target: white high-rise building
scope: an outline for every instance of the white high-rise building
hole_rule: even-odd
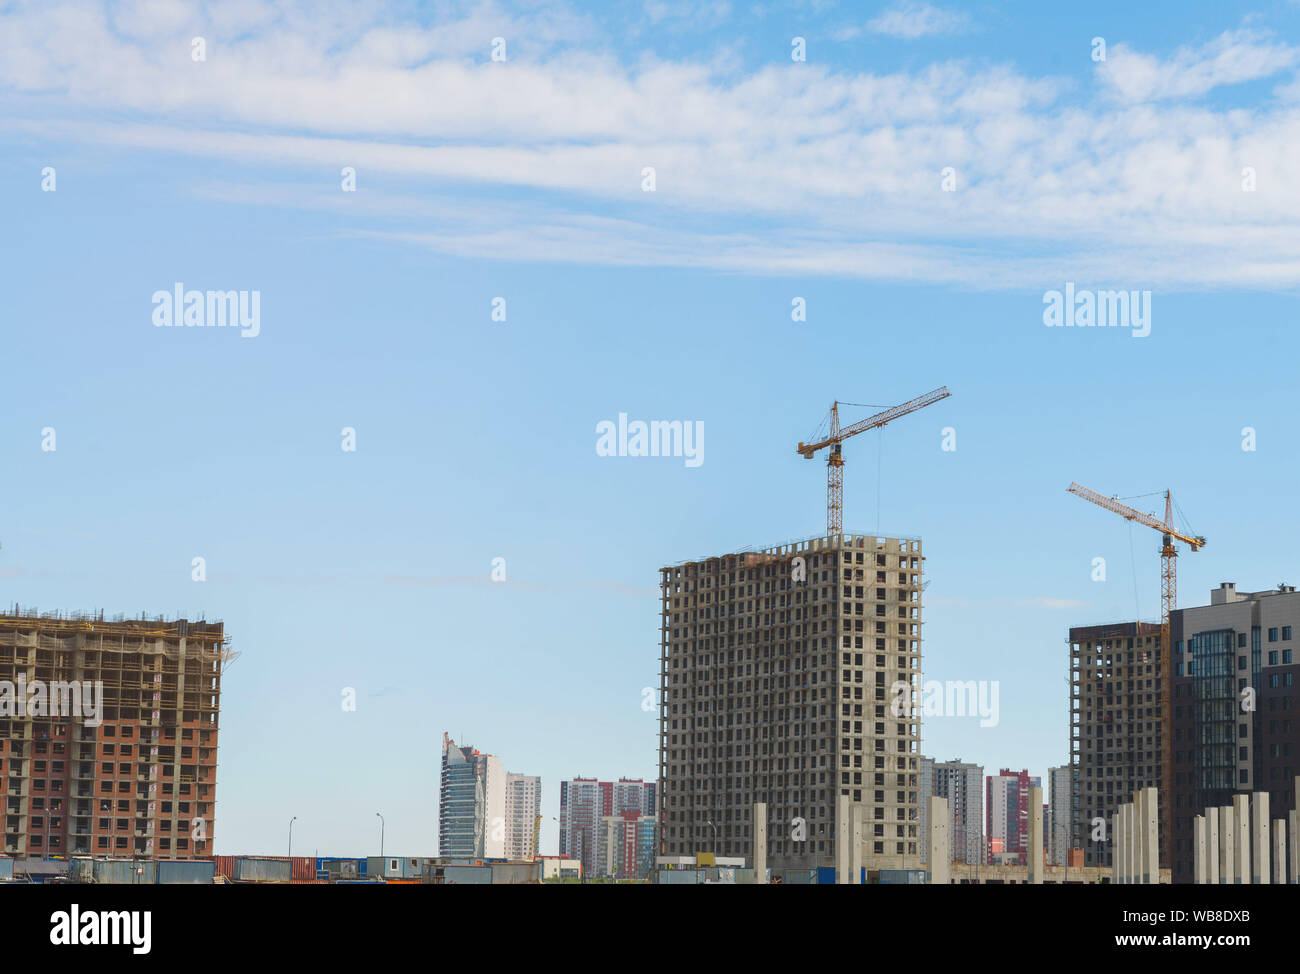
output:
[[[506,773],[499,759],[493,755],[486,755],[485,798],[486,820],[489,826],[484,841],[483,858],[505,858],[506,813]]]
[[[534,834],[541,808],[541,777],[512,773],[508,773],[506,780],[505,809],[505,857],[514,860],[532,859],[537,853],[534,843]]]
[[[505,854],[506,817],[505,812],[506,776],[499,758],[468,746],[458,746],[444,732],[443,741],[439,826],[439,855],[450,858],[503,858]]]
[[[947,798],[951,819],[950,844],[952,861],[983,865],[985,861],[984,826],[984,770],[982,766],[962,762],[960,758],[946,762],[936,762],[927,758],[922,758],[921,778],[923,795]],[[922,807],[923,832],[927,838],[922,847],[925,852],[928,848],[928,807]]]
[[[1048,769],[1049,791],[1048,820],[1046,824],[1048,831],[1048,864],[1066,866],[1071,843],[1073,815],[1072,804],[1072,775],[1070,765]]]

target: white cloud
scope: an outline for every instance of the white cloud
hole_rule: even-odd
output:
[[[1003,66],[941,63],[920,70],[883,74],[778,63],[745,73],[708,63],[644,58],[630,67],[609,54],[583,18],[553,7],[537,20],[488,5],[430,24],[409,26],[387,20],[373,3],[268,7],[249,1],[192,8],[169,35],[143,40],[113,27],[103,9],[20,5],[0,9],[0,127],[28,140],[86,141],[138,152],[213,157],[246,167],[247,180],[287,206],[333,207],[350,216],[350,232],[471,256],[644,265],[701,266],[748,273],[824,274],[987,287],[1059,287],[1066,279],[1110,287],[1295,286],[1300,283],[1300,198],[1289,189],[1300,137],[1300,106],[1288,100],[1227,110],[1183,100],[1244,74],[1251,62],[1229,52],[1245,42],[1264,52],[1251,70],[1278,76],[1295,61],[1293,48],[1239,35],[1161,60],[1115,48],[1103,98]],[[366,194],[321,193],[320,175],[357,166]],[[210,34],[208,62],[192,63],[187,42],[197,23]],[[488,41],[499,33],[511,40],[510,62],[488,62]],[[658,192],[641,192],[642,167],[656,167]],[[941,169],[956,169],[958,191],[941,191]],[[1241,171],[1256,170],[1258,191],[1242,192]]]
[[[1135,51],[1125,44],[1116,44],[1109,52],[1106,61],[1097,63],[1097,74],[1116,96],[1128,102],[1153,101],[1199,96],[1219,87],[1273,77],[1300,64],[1300,52],[1295,47],[1270,40],[1267,36],[1253,31],[1244,30],[1225,33],[1198,48],[1181,47],[1171,58],[1165,60]]]
[[[866,24],[866,29],[871,32],[901,39],[915,39],[919,37],[953,33],[966,27],[969,19],[966,14],[944,10],[923,2],[905,2],[894,5]]]

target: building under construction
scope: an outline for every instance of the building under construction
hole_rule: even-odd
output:
[[[869,869],[920,868],[920,715],[907,688],[919,684],[921,661],[921,602],[923,559],[920,540],[834,534],[770,548],[701,559],[661,569],[660,804],[660,856],[678,857],[710,852],[734,858],[751,854],[755,803],[766,803],[768,864],[777,869],[834,866],[839,844],[850,842],[849,816],[861,823],[860,860]]]
[[[0,617],[0,780],[4,786],[3,854],[22,856],[86,854],[183,860],[213,855],[220,687],[223,665],[235,655],[228,650],[222,622],[106,619],[102,616],[41,614],[16,608]]]
[[[1135,790],[1161,785],[1163,745],[1163,663],[1160,649],[1161,626],[1140,622],[1070,628],[1069,632],[1071,693],[1072,847],[1084,849],[1084,866],[1111,866],[1112,843],[1092,838],[1098,822],[1109,823],[1118,806],[1131,800]],[[1162,807],[1168,796],[1160,794]]]

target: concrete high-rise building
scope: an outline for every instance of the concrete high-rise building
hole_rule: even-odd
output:
[[[1049,768],[1048,776],[1049,790],[1048,810],[1045,816],[1046,834],[1048,843],[1047,864],[1066,866],[1073,833],[1073,775],[1071,765]]]
[[[1120,805],[1130,802],[1136,789],[1161,786],[1163,737],[1162,672],[1159,624],[1121,623],[1099,626],[1076,627],[1069,629],[1071,694],[1072,829],[1071,845],[1084,850],[1084,866],[1111,866],[1113,843],[1092,841],[1093,830],[1102,822],[1109,837],[1112,817]],[[1161,808],[1167,797],[1160,795]]]
[[[1172,882],[1193,882],[1193,819],[1207,807],[1231,805],[1235,796],[1258,792],[1267,793],[1271,817],[1284,819],[1295,807],[1295,780],[1300,771],[1300,664],[1295,657],[1300,645],[1300,596],[1291,585],[1258,592],[1238,592],[1234,583],[1225,582],[1212,592],[1209,605],[1176,610],[1170,621],[1175,657],[1173,696],[1173,764],[1174,778]]]
[[[41,614],[17,609],[0,617],[0,780],[5,781],[3,854],[22,856],[79,854],[167,859],[213,855],[218,734],[222,669],[230,655],[222,622],[106,619],[98,615]]]
[[[999,774],[987,777],[987,834],[989,841],[988,862],[994,862],[992,839],[1000,840],[998,846],[1003,862],[1027,866],[1030,810],[1030,788],[1041,787],[1041,779],[1029,775],[1027,770],[1017,771],[1002,769]]]
[[[777,869],[835,865],[837,824],[848,842],[850,810],[837,822],[841,802],[864,807],[865,833],[861,849],[864,868],[917,868],[920,863],[920,687],[922,636],[921,581],[923,558],[920,540],[843,534],[677,564],[661,569],[660,855],[687,856],[703,850],[734,857],[751,856],[753,804],[767,803],[768,866]]]
[[[984,807],[984,770],[981,766],[956,760],[944,762],[923,758],[922,794],[946,798],[951,817],[950,846],[952,861],[969,864],[983,864],[986,860],[983,813]],[[928,836],[929,823],[925,820],[923,831]],[[928,840],[921,845],[924,851],[928,845]],[[923,801],[923,806],[928,806],[928,801]]]
[[[537,820],[541,812],[541,777],[512,773],[507,773],[505,799],[505,857],[514,860],[532,859],[537,853],[534,843],[534,835],[537,828]]]
[[[457,746],[445,732],[443,738],[439,816],[439,855],[444,858],[465,859],[504,858],[506,829],[506,775],[498,758],[468,746]]]
[[[646,782],[642,779],[621,778],[616,781],[600,781],[594,778],[578,777],[561,783],[559,855],[581,860],[587,875],[599,874],[599,847],[602,837],[602,819],[610,816],[621,817],[627,813],[651,817],[655,816],[657,787],[655,782]]]

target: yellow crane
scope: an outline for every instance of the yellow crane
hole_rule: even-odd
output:
[[[1170,638],[1170,621],[1172,612],[1176,607],[1176,540],[1186,543],[1194,553],[1207,543],[1204,537],[1181,533],[1173,525],[1173,502],[1170,490],[1164,491],[1165,516],[1163,521],[1129,506],[1113,497],[1107,497],[1072,481],[1067,491],[1124,518],[1161,532],[1161,633],[1159,650],[1163,661],[1161,705],[1162,743],[1162,798],[1163,812],[1161,854],[1167,864],[1171,863],[1172,813],[1172,692],[1174,661]]]
[[[836,535],[842,531],[843,458],[841,447],[844,440],[867,430],[882,427],[893,420],[939,401],[952,395],[945,386],[843,428],[839,427],[838,401],[833,402],[830,410],[828,435],[819,441],[811,443],[798,442],[797,453],[811,460],[817,451],[829,447],[827,462],[827,535]]]

